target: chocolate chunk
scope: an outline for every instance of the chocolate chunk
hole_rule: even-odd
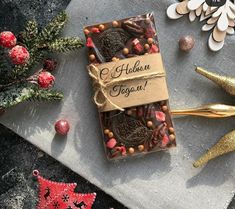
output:
[[[138,37],[142,35],[144,35],[144,29],[139,25],[132,21],[129,20],[122,23],[122,28],[126,30],[129,33],[134,36]]]
[[[117,52],[123,49],[130,36],[123,29],[119,28],[110,28],[101,33],[100,34],[96,40],[94,40],[95,43],[98,48],[99,51],[105,59],[107,61],[111,61]]]

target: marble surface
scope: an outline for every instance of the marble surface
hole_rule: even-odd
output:
[[[105,158],[101,141],[100,126],[98,122],[98,116],[95,105],[89,99],[92,95],[91,84],[86,71],[86,50],[83,49],[66,56],[60,56],[59,70],[56,74],[57,81],[56,86],[65,92],[65,100],[59,104],[53,103],[21,104],[11,109],[0,118],[0,122],[14,131],[74,171],[98,186],[130,208],[181,209],[195,208],[218,209],[226,208],[231,200],[235,189],[234,152],[210,162],[206,167],[200,169],[192,168],[192,162],[221,137],[234,128],[234,119],[211,120],[199,118],[174,118],[178,147],[167,152],[160,152],[137,159],[132,159],[115,163],[109,163]],[[82,29],[84,25],[121,18],[154,11],[156,20],[162,53],[165,64],[170,95],[171,108],[189,107],[214,102],[233,104],[235,100],[207,80],[197,75],[194,71],[194,64],[200,65],[216,72],[221,72],[235,76],[233,69],[234,65],[234,37],[227,37],[224,49],[217,53],[210,52],[206,46],[208,34],[200,31],[202,23],[197,22],[190,24],[186,17],[176,21],[169,21],[165,14],[166,7],[175,1],[171,0],[162,1],[136,0],[125,1],[121,0],[105,1],[79,0],[81,1],[72,0],[67,9],[70,19],[63,35],[71,36],[76,35],[83,36]],[[192,34],[196,39],[196,46],[190,54],[183,54],[178,51],[177,41],[181,35]],[[54,122],[60,118],[67,118],[71,124],[71,130],[66,139],[56,136],[53,127]]]

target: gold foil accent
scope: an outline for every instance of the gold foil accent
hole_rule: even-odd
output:
[[[223,118],[228,117],[235,116],[235,106],[226,105],[222,104],[207,104],[209,105],[205,105],[198,107],[194,108],[184,109],[173,110],[172,109],[171,114],[176,116],[181,115],[185,116],[189,115],[194,116],[198,116],[210,118]]]
[[[235,151],[235,130],[227,134],[223,137],[211,148],[203,155],[197,160],[193,163],[193,166],[197,168],[198,167],[202,166],[205,164],[209,161],[215,158],[230,152]]]
[[[235,96],[235,78],[224,76],[214,73],[208,71],[200,67],[198,67],[194,70],[198,73],[204,76],[218,85],[222,88],[227,92],[232,95]]]

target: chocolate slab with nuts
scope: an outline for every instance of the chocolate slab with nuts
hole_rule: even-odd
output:
[[[176,146],[175,134],[171,118],[168,100],[144,105],[126,108],[124,112],[117,110],[106,112],[100,112],[100,119],[103,130],[105,148],[108,159],[118,159],[166,149]],[[155,27],[154,18],[152,13],[147,14],[106,23],[99,24],[85,27],[84,30],[87,42],[89,61],[92,64],[97,64],[125,59],[137,56],[145,56],[145,54],[160,53],[156,29]]]

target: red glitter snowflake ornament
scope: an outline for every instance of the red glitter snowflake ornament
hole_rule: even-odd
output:
[[[39,201],[37,207],[37,209],[91,209],[96,197],[96,193],[85,194],[79,193],[74,193],[74,190],[77,185],[76,183],[60,183],[51,181],[46,179],[41,176],[40,175],[38,170],[34,170],[33,172],[33,176],[36,176],[38,180],[39,184]]]

